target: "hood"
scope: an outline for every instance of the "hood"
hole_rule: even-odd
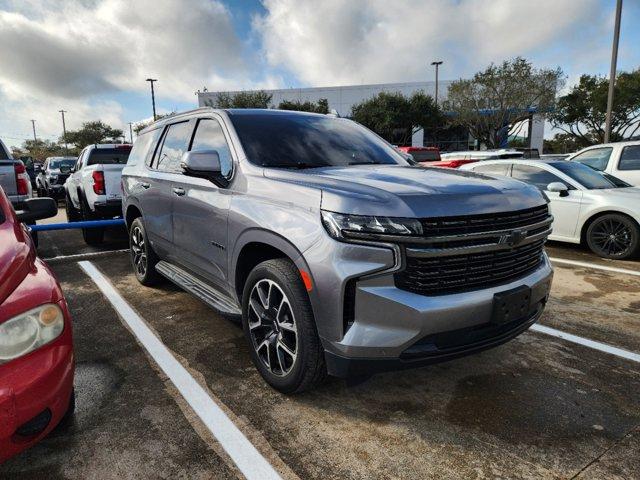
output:
[[[341,213],[403,217],[436,217],[481,214],[526,209],[544,204],[545,200],[537,188],[512,179],[493,177],[465,171],[431,168],[388,165],[332,167],[296,171],[275,169],[265,169],[266,177],[322,189],[322,208]]]
[[[34,258],[30,242],[20,225],[6,220],[0,226],[0,305],[4,302],[7,297],[20,285],[33,266]]]

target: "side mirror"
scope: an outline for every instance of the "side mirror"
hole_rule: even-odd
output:
[[[32,198],[23,202],[24,208],[15,212],[17,217],[20,222],[28,223],[32,223],[38,220],[56,216],[58,212],[57,204],[55,200],[51,198]]]
[[[209,180],[220,187],[224,187],[228,186],[228,180],[222,176],[221,167],[218,151],[214,150],[202,150],[200,151],[193,151],[185,152],[181,159],[181,167],[185,175]]]
[[[565,197],[569,195],[567,185],[561,182],[553,182],[547,185],[547,191],[552,192],[558,192],[560,197]]]

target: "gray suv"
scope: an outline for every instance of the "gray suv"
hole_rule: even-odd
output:
[[[392,146],[356,122],[331,116],[273,110],[218,110],[203,108],[157,121],[139,134],[123,173],[123,211],[129,231],[131,262],[139,282],[149,286],[166,277],[221,312],[240,317],[254,364],[267,382],[284,393],[300,392],[317,384],[328,374],[341,377],[365,377],[375,372],[420,366],[462,356],[501,344],[523,332],[541,316],[549,291],[553,272],[543,248],[553,222],[544,197],[536,188],[514,180],[452,170],[411,166]]]

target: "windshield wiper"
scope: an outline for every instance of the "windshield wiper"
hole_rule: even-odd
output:
[[[348,164],[349,166],[356,165],[376,165],[381,163],[374,161],[361,160],[363,161],[357,161],[349,162]]]

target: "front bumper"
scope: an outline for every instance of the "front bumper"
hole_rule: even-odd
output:
[[[529,328],[541,315],[548,298],[553,272],[546,255],[537,269],[522,278],[497,286],[480,290],[446,295],[425,296],[398,289],[394,283],[392,273],[357,282],[355,292],[354,320],[340,341],[324,341],[327,368],[331,375],[342,377],[365,375],[382,371],[417,367],[448,360],[496,346],[513,338]],[[500,326],[492,323],[494,295],[521,287],[529,287],[531,292],[530,306],[526,316]]]
[[[66,412],[72,395],[74,374],[74,361],[70,323],[68,322],[65,331],[57,340],[27,355],[0,366],[0,463],[33,445],[47,435],[60,421]],[[27,426],[33,432],[28,435],[21,435],[18,431],[24,431]]]

